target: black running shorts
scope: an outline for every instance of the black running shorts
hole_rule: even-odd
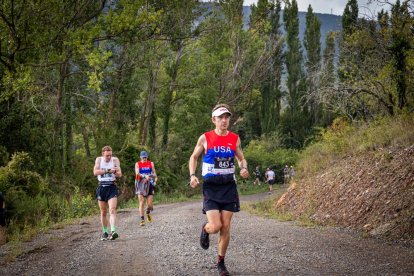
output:
[[[4,208],[0,208],[0,226],[4,226],[6,225],[5,214],[5,210]]]
[[[223,177],[216,177],[204,179],[203,188],[203,212],[206,212],[210,210],[224,210],[232,212],[240,212],[240,203],[237,189],[237,185],[233,175],[222,178]]]
[[[268,184],[271,185],[273,185],[275,183],[275,179],[270,179],[272,180],[268,180]]]
[[[110,199],[118,196],[118,187],[114,184],[105,186],[100,184],[96,190],[96,199],[100,200],[98,201],[103,201],[108,202]]]

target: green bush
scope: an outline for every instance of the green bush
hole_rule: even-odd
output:
[[[47,181],[33,170],[33,165],[30,156],[26,153],[22,152],[14,154],[5,167],[0,167],[0,189],[3,193],[5,198],[7,213],[7,231],[13,239],[17,239],[26,233],[32,233],[34,228],[42,228],[47,227],[52,223],[58,222],[67,219],[81,217],[90,214],[96,210],[95,206],[95,202],[89,192],[85,195],[81,193],[80,187],[74,186],[70,186],[60,193],[54,192],[50,189]]]
[[[299,167],[299,170],[305,173],[313,173],[329,165],[332,161],[343,156],[360,154],[369,151],[373,151],[390,146],[399,147],[406,147],[414,144],[414,113],[405,113],[400,115],[392,117],[382,117],[370,122],[357,122],[352,125],[345,119],[336,119],[330,128],[321,131],[321,134],[315,143],[306,148],[301,154]]]
[[[90,194],[84,195],[80,192],[80,188],[75,186],[75,190],[73,195],[70,199],[69,210],[69,217],[67,218],[78,218],[89,215],[95,212],[96,208],[96,202],[92,197]]]
[[[260,140],[252,140],[249,144],[244,150],[245,157],[248,163],[249,169],[251,175],[258,164],[263,176],[265,168],[272,168],[276,174],[276,178],[277,182],[283,182],[283,169],[285,165],[295,165],[298,159],[298,151],[293,149],[287,149],[281,148],[281,144],[278,139],[273,137],[274,138],[263,138]]]

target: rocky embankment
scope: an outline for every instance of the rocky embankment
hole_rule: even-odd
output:
[[[291,184],[287,192],[275,203],[275,207],[291,212],[296,217],[304,215],[320,224],[327,225],[335,225],[362,231],[371,235],[393,239],[414,240],[414,144],[413,146],[401,149],[381,149],[369,154],[358,156],[349,156],[337,161],[328,168],[307,179],[300,179]]]

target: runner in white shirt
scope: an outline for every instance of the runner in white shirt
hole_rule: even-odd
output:
[[[265,177],[269,186],[269,190],[268,194],[272,194],[272,188],[274,187],[272,187],[275,182],[275,175],[274,171],[269,168],[268,167],[265,175]]]

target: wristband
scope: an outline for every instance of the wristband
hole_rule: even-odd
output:
[[[197,176],[194,174],[190,174],[190,178],[193,176]]]
[[[247,171],[247,168],[245,167],[241,167],[240,170],[246,169]]]

